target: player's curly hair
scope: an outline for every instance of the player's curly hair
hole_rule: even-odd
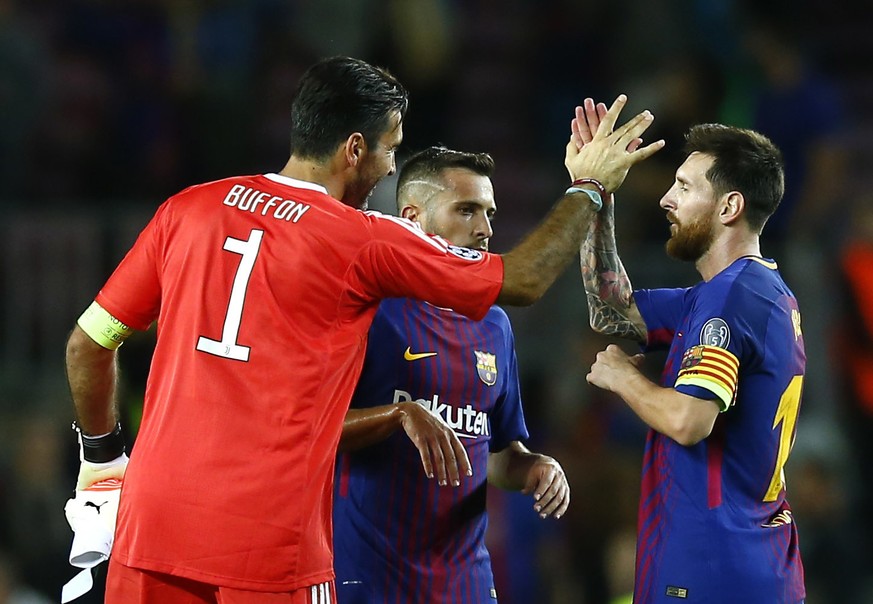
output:
[[[686,135],[685,153],[699,152],[712,156],[715,160],[706,175],[716,194],[720,195],[732,191],[739,191],[746,201],[745,217],[750,227],[760,233],[765,223],[777,208],[784,194],[784,163],[781,150],[765,136],[752,130],[719,124],[700,124],[692,127]]]
[[[390,115],[398,111],[403,118],[408,107],[408,93],[396,78],[385,69],[351,57],[338,56],[322,60],[309,68],[298,83],[291,109],[290,154],[307,159],[322,160],[328,158],[353,132],[360,132],[368,143],[374,144],[388,127]]]

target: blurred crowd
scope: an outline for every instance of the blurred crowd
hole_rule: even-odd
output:
[[[617,231],[622,257],[636,287],[685,286],[697,281],[693,268],[668,259],[661,249],[668,233],[659,201],[680,161],[683,132],[693,123],[719,121],[758,129],[786,153],[786,199],[764,231],[763,254],[774,258],[800,301],[809,366],[795,450],[787,466],[789,498],[798,521],[810,604],[873,601],[873,404],[873,199],[870,195],[873,119],[860,110],[873,99],[873,15],[868,9],[820,0],[758,3],[739,0],[614,0],[127,0],[0,0],[0,281],[0,604],[56,602],[61,584],[75,574],[65,561],[71,535],[63,517],[63,502],[71,495],[78,462],[62,360],[65,335],[159,203],[187,185],[230,175],[279,170],[287,158],[290,97],[303,69],[322,56],[349,54],[389,68],[411,91],[402,156],[435,143],[494,155],[498,214],[492,246],[498,252],[509,248],[550,206],[566,185],[563,158],[573,107],[588,95],[609,102],[622,91],[631,99],[627,113],[648,108],[657,116],[650,138],[666,138],[668,148],[632,171],[617,199]],[[516,332],[523,393],[533,448],[555,456],[567,471],[573,495],[570,511],[559,521],[541,522],[524,496],[491,490],[489,539],[501,603],[603,604],[625,602],[632,588],[636,512],[645,428],[619,401],[587,385],[584,377],[596,353],[610,342],[590,332],[582,284],[572,268],[536,306],[510,312]],[[124,344],[122,408],[130,441],[134,438],[153,336],[145,333]],[[371,207],[391,212],[394,183],[387,179],[372,198]],[[656,378],[662,359],[652,357],[645,364]]]

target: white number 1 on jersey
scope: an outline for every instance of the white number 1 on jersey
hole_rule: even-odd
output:
[[[201,336],[198,341],[196,349],[207,353],[234,360],[247,361],[249,357],[250,347],[240,345],[236,342],[239,331],[248,282],[261,244],[264,231],[255,229],[251,231],[248,241],[227,237],[223,249],[242,256],[238,269],[234,278],[220,342]]]

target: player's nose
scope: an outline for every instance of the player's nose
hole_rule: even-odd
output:
[[[659,206],[663,209],[670,211],[676,208],[675,198],[673,195],[674,187],[671,187],[662,197],[659,202]]]
[[[490,220],[484,213],[477,221],[475,227],[475,235],[479,238],[489,239],[493,235],[493,231]]]

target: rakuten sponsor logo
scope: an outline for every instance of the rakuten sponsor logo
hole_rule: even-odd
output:
[[[401,402],[415,402],[421,405],[445,421],[453,430],[459,438],[475,438],[481,436],[490,436],[490,432],[487,413],[475,409],[469,404],[462,408],[441,402],[438,394],[434,394],[432,399],[425,399],[421,398],[413,400],[411,394],[403,390],[395,389],[393,400],[394,404]]]

